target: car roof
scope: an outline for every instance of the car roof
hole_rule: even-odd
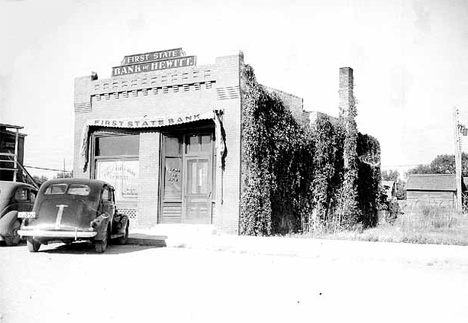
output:
[[[20,182],[4,181],[0,181],[0,186],[1,192],[2,190],[4,194],[9,194],[14,190],[19,187],[26,187],[37,190],[31,185],[26,183]]]
[[[112,185],[107,182],[101,180],[93,179],[68,178],[61,178],[59,179],[55,179],[49,180],[43,184],[44,187],[47,186],[54,184],[80,184],[87,185],[94,189],[100,188],[106,185],[112,187],[114,187]]]
[[[15,192],[18,187],[26,187],[31,189],[35,191],[37,191],[37,189],[33,186],[26,183],[21,182],[1,181],[0,182],[0,200],[7,200],[11,198],[11,197]]]

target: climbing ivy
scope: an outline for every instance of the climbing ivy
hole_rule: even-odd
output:
[[[356,112],[354,101],[347,114],[341,112],[339,120],[331,119],[326,116],[319,117],[311,126],[296,120],[280,98],[257,83],[253,69],[248,65],[243,65],[241,73],[242,115],[242,173],[240,233],[248,235],[267,235],[291,232],[350,229],[359,224],[366,226],[376,224],[376,218],[378,185],[380,181],[380,148],[377,139],[358,133],[355,120]]]

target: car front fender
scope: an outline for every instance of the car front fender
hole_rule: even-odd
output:
[[[18,211],[11,211],[7,213],[0,219],[0,235],[3,236],[7,236],[11,234],[11,231],[10,233],[12,223],[18,218]]]

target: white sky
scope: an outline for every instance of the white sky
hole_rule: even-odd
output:
[[[198,1],[180,0],[68,0],[52,1],[40,0],[8,1],[0,0],[0,122],[22,125],[26,134],[25,164],[40,167],[63,168],[64,159],[68,170],[72,169],[73,149],[73,86],[75,77],[89,75],[94,70],[101,78],[109,78],[112,66],[119,65],[125,55],[182,47],[188,55],[197,55],[197,65],[212,64],[218,56],[230,55],[242,50],[245,55],[245,62],[253,66],[258,80],[263,84],[303,97],[306,110],[317,110],[333,115],[338,115],[338,67],[349,66],[354,69],[356,96],[358,100],[358,126],[360,131],[375,136],[381,143],[383,168],[394,168],[430,162],[438,154],[453,153],[452,110],[454,106],[468,114],[468,1],[460,0],[421,1],[343,0]]]

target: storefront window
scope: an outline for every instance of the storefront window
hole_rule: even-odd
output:
[[[139,135],[122,135],[118,134],[114,135],[95,136],[95,178],[106,181],[115,188],[115,197],[116,201],[125,202],[136,202],[138,195],[139,161]]]
[[[115,156],[130,155],[134,155],[138,156],[139,152],[139,135],[119,135],[117,136],[109,136],[97,137],[95,143],[95,156]]]
[[[114,186],[116,195],[115,198],[119,201],[132,200],[137,198],[138,194],[137,188],[138,182],[137,184],[139,169],[139,164],[138,160],[103,160],[101,159],[96,161],[96,179],[103,180]]]

